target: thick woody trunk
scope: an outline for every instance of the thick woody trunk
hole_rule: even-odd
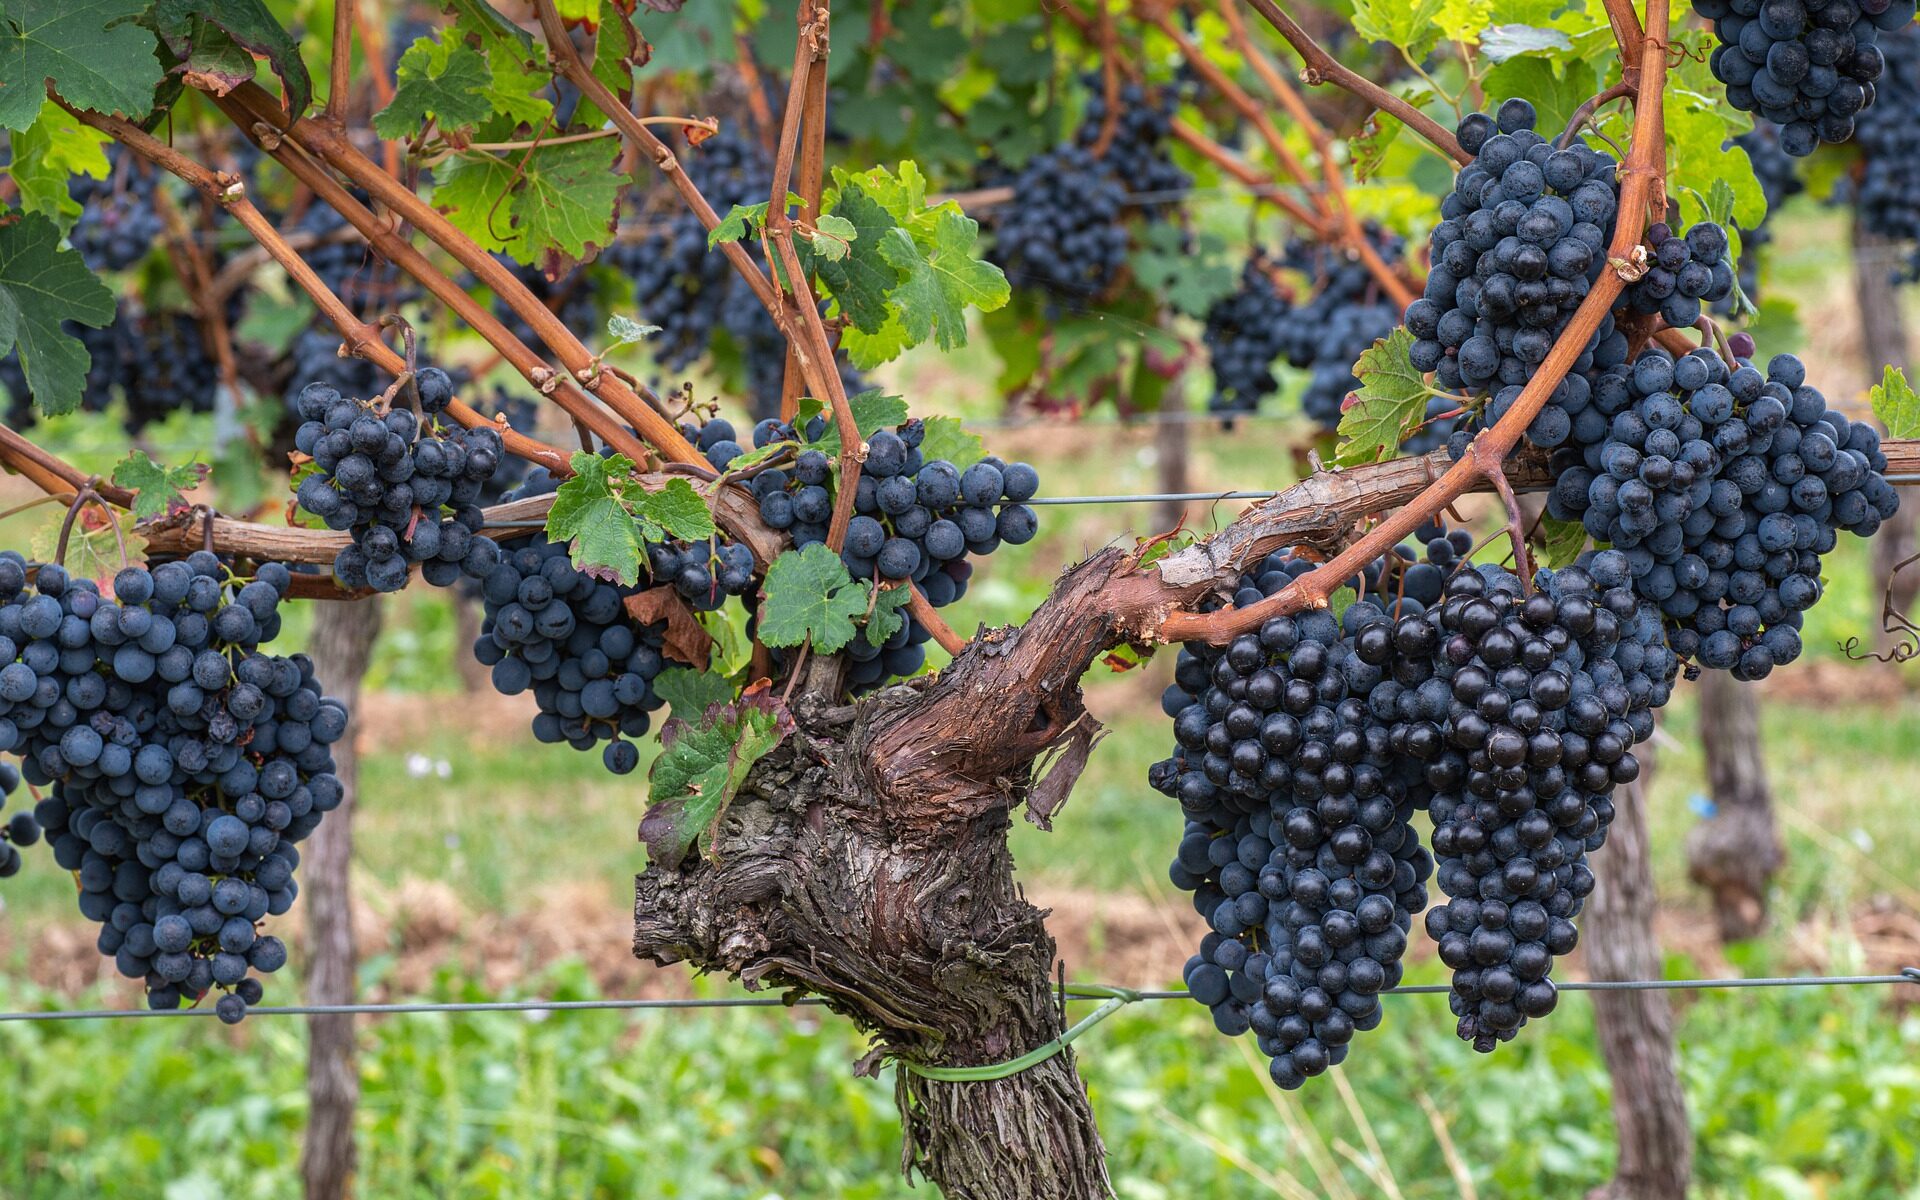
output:
[[[317,1005],[345,1004],[354,1001],[357,958],[351,925],[349,875],[352,853],[352,816],[358,800],[358,754],[354,735],[334,744],[335,767],[345,794],[340,806],[321,823],[307,843],[302,867],[309,944],[307,1002]],[[309,1116],[302,1159],[306,1200],[342,1200],[351,1195],[356,1161],[354,1126],[359,1090],[353,1017],[340,1015],[309,1016]],[[326,694],[357,710],[362,682],[380,626],[378,600],[318,604],[310,651]]]
[[[1157,482],[1161,493],[1178,494],[1190,491],[1190,448],[1189,425],[1185,410],[1176,406],[1169,411],[1162,413],[1157,423]],[[1156,527],[1161,530],[1170,530],[1181,526],[1186,514],[1186,505],[1179,501],[1162,501],[1156,507]]]
[[[1692,1143],[1683,1094],[1676,1072],[1673,1012],[1664,991],[1601,991],[1592,993],[1598,1035],[1612,1080],[1612,1107],[1617,1127],[1618,1151],[1615,1178],[1589,1195],[1591,1200],[1684,1200],[1690,1175]],[[1651,745],[1638,752],[1644,767],[1640,779],[1615,791],[1616,814],[1605,847],[1593,855],[1591,866],[1598,882],[1583,920],[1582,943],[1591,977],[1596,980],[1658,979],[1663,964],[1652,921],[1656,909],[1646,802],[1653,764]]]
[[[1861,227],[1856,218],[1853,229],[1855,294],[1861,322],[1863,362],[1871,383],[1878,383],[1886,366],[1910,368],[1907,331],[1891,274],[1901,254],[1899,248]],[[1871,543],[1875,600],[1887,595],[1896,609],[1910,614],[1920,585],[1920,563],[1895,576],[1894,568],[1920,551],[1920,505],[1907,503],[1889,520],[1883,523]],[[1876,625],[1875,651],[1885,654],[1904,640]]]
[[[1690,879],[1710,892],[1722,941],[1734,941],[1756,936],[1766,926],[1768,886],[1784,861],[1784,851],[1776,827],[1759,737],[1759,704],[1756,690],[1723,672],[1707,671],[1699,681],[1700,729],[1714,814],[1691,831],[1686,842]]]

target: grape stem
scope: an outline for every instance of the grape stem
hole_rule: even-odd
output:
[[[1345,67],[1320,47],[1306,31],[1272,0],[1245,0],[1273,26],[1303,59],[1302,79],[1309,85],[1331,83],[1395,117],[1463,166],[1471,162],[1473,156],[1465,152],[1454,135],[1407,101]]]
[[[508,269],[450,223],[446,217],[359,152],[345,132],[307,118],[289,122],[273,97],[255,83],[235,88],[224,97],[208,97],[257,138],[259,125],[271,131],[277,144],[269,150],[292,171],[299,156],[283,152],[287,141],[324,162],[437,244],[472,274],[538,336],[573,378],[590,369],[592,352]],[[700,455],[669,422],[617,377],[601,374],[589,390],[668,461],[695,461]],[[451,294],[465,292],[417,253],[389,257],[476,328],[488,341],[514,358],[514,339],[494,337],[505,332],[498,321],[475,322],[469,314],[480,311],[470,297],[456,305]],[[371,219],[366,227],[335,200],[363,210],[342,187],[330,179],[330,194],[315,193],[375,242],[374,229],[390,235],[388,227]],[[619,422],[601,419],[594,432],[638,461],[646,456]],[[389,236],[377,243],[383,251],[404,240]],[[581,402],[570,413],[581,418],[593,406]],[[542,394],[555,395],[556,386],[541,386]],[[532,372],[515,363],[531,381]]]
[[[347,104],[349,99],[356,0],[334,0],[329,90],[321,118],[344,130]]]
[[[51,496],[71,495],[92,484],[97,495],[118,506],[132,507],[134,492],[90,479],[76,468],[36,445],[9,427],[0,424],[0,463],[24,476]]]
[[[77,109],[55,96],[56,100],[80,121],[107,133],[133,152],[166,169],[225,207],[316,306],[341,335],[348,351],[397,376],[405,367],[405,361],[381,342],[376,332],[350,310],[248,199],[242,182],[237,176],[213,171],[120,118]],[[564,451],[496,425],[510,451],[562,475],[572,474]],[[446,410],[452,418],[469,427],[495,424],[456,400]],[[349,200],[343,188],[322,173],[314,169],[308,173]],[[276,156],[313,166],[276,141]],[[322,202],[333,203],[323,193]]]
[[[1586,100],[1574,111],[1556,144],[1559,149],[1566,149],[1580,130],[1602,106],[1633,95],[1635,90],[1623,79]]]
[[[1511,488],[1504,477],[1504,463],[1601,324],[1626,286],[1618,269],[1603,271],[1544,361],[1506,414],[1492,427],[1479,433],[1464,456],[1404,507],[1389,516],[1330,560],[1258,603],[1206,613],[1174,610],[1160,622],[1157,634],[1164,641],[1201,640],[1221,644],[1274,618],[1305,609],[1326,607],[1332,593],[1459,496],[1483,482],[1492,481],[1512,513]],[[1668,30],[1669,0],[1648,0],[1648,30],[1641,43],[1640,83],[1636,91],[1633,146],[1622,170],[1619,217],[1608,260],[1623,260],[1643,239],[1650,211],[1664,211],[1665,134],[1662,101],[1668,72],[1664,47]],[[1257,6],[1270,5],[1270,0],[1249,0]]]

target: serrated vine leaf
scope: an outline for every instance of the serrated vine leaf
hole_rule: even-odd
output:
[[[1001,269],[975,256],[979,225],[956,207],[936,209],[930,232],[923,238],[920,230],[894,229],[881,243],[883,256],[905,275],[889,304],[916,345],[930,338],[944,351],[966,343],[965,308],[970,305],[985,311],[1002,306],[1010,296],[1009,286]]]
[[[675,665],[664,670],[651,682],[654,692],[669,705],[671,719],[693,722],[699,722],[710,706],[727,702],[734,697],[734,685],[718,673]]]
[[[900,226],[893,216],[859,185],[851,182],[841,188],[833,204],[832,215],[848,224],[855,231],[846,256],[816,263],[818,278],[856,328],[875,333],[885,325],[889,315],[888,295],[900,280],[900,271],[881,256],[880,241]]]
[[[33,125],[10,135],[12,158],[6,169],[18,188],[20,209],[43,214],[67,232],[82,210],[69,191],[73,175],[86,175],[98,179],[107,177],[112,167],[103,148],[111,138],[79,121],[51,100],[47,100]]]
[[[642,545],[636,523],[615,492],[615,477],[630,470],[633,464],[622,456],[607,458],[585,452],[575,452],[571,464],[575,475],[560,484],[548,514],[546,532],[550,540],[567,543],[572,564],[579,569],[604,568],[627,587],[638,583]]]
[[[984,444],[979,436],[967,430],[957,417],[931,417],[924,420],[925,432],[920,449],[925,460],[945,460],[962,470],[985,457],[986,453]]]
[[[1886,427],[1892,438],[1920,438],[1920,397],[1911,386],[1900,368],[1887,365],[1882,382],[1871,389],[1871,400],[1874,413]]]
[[[908,414],[906,402],[899,396],[888,395],[877,388],[849,397],[848,404],[863,440],[880,429],[897,426],[906,421]],[[841,440],[837,423],[829,415],[823,436],[810,444],[832,458],[840,452]],[[800,423],[803,427],[811,414],[802,417]]]
[[[868,611],[869,595],[866,587],[852,579],[840,557],[821,543],[813,543],[801,550],[783,552],[769,568],[764,583],[765,600],[757,630],[763,643],[773,647],[799,646],[810,639],[817,652],[834,653],[845,647],[857,631],[856,620]]]
[[[683,541],[702,541],[713,537],[717,530],[706,501],[685,478],[674,478],[658,491],[652,491],[636,486],[625,490],[623,496],[629,503],[636,518],[661,528],[672,539]],[[650,542],[664,539],[649,537]]]
[[[861,637],[871,646],[879,647],[900,630],[906,619],[904,611],[912,596],[910,587],[903,584],[888,588],[880,588],[874,596],[872,609],[862,629]]]
[[[8,0],[0,14],[0,127],[20,131],[33,123],[41,109],[49,82],[59,94],[76,107],[140,118],[148,114],[163,74],[152,33],[133,22],[148,9],[148,0]]]
[[[488,249],[504,252],[522,265],[538,265],[554,278],[611,242],[622,178],[615,168],[619,145],[609,138],[557,144],[499,154],[480,152],[456,155],[436,168],[433,202],[460,229]]]
[[[821,216],[815,223],[813,232],[806,236],[814,255],[822,262],[838,262],[847,258],[858,235],[858,231],[851,222],[836,214],[828,213]]]
[[[1573,563],[1585,548],[1588,540],[1588,532],[1582,521],[1563,520],[1547,517],[1540,524],[1544,565],[1553,570],[1558,570]]]
[[[649,773],[650,808],[640,823],[639,833],[652,864],[670,870],[677,868],[697,842],[709,835],[755,764],[780,745],[796,728],[791,713],[762,687],[745,693],[736,703],[709,708],[700,724],[671,719],[662,730],[662,751]]]
[[[0,229],[0,331],[0,353],[7,346],[16,346],[30,394],[41,411],[54,416],[78,407],[91,357],[79,339],[60,328],[65,319],[99,329],[112,321],[115,311],[114,294],[88,269],[78,253],[60,246],[61,233],[51,220],[39,214],[29,214]]]
[[[294,39],[259,0],[158,0],[153,11],[153,25],[171,52],[181,61],[189,80],[221,95],[254,78],[254,59],[265,59],[281,82],[287,110],[298,117],[311,101],[311,80]]]
[[[1422,374],[1412,365],[1409,354],[1414,338],[1401,326],[1362,354],[1355,371],[1361,382],[1337,429],[1340,440],[1335,462],[1341,466],[1356,465],[1393,457],[1409,429],[1424,418],[1429,392]]]
[[[625,316],[615,314],[607,320],[607,332],[614,345],[620,346],[637,344],[662,331],[659,325],[643,324]]]
[[[459,41],[422,37],[401,55],[396,74],[398,82],[391,103],[372,118],[374,129],[382,138],[399,139],[415,134],[432,118],[450,139],[458,139],[460,132],[489,118],[494,112],[491,96],[492,70],[483,54]]]
[[[59,532],[65,518],[65,512],[56,512],[38,527],[29,540],[29,551],[34,560],[42,562],[61,561],[72,576],[93,580],[110,594],[110,580],[123,567],[144,560],[147,541],[134,532],[134,515],[130,512],[115,512],[111,518],[97,506],[89,504],[80,511],[69,534],[64,560],[59,559]]]
[[[125,459],[114,466],[111,482],[135,493],[132,511],[136,521],[189,508],[182,492],[199,486],[207,476],[207,468],[202,464],[195,463],[169,468],[153,461],[144,450],[134,449]]]
[[[1495,25],[1484,30],[1479,37],[1480,48],[1487,57],[1497,63],[1526,54],[1548,54],[1572,50],[1572,40],[1563,32],[1553,29],[1521,24]]]

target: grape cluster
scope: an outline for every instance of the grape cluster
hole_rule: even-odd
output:
[[[1345,1059],[1353,1035],[1376,1027],[1382,1016],[1377,994],[1398,983],[1411,917],[1424,906],[1431,863],[1408,821],[1426,801],[1420,774],[1394,745],[1390,706],[1384,713],[1372,699],[1392,684],[1392,620],[1440,599],[1444,567],[1468,546],[1434,531],[1428,562],[1419,562],[1410,547],[1370,565],[1354,583],[1361,596],[1338,620],[1323,610],[1272,619],[1222,650],[1198,644],[1183,647],[1162,707],[1175,718],[1176,752],[1149,772],[1152,785],[1180,802],[1188,823],[1170,874],[1212,929],[1183,973],[1194,998],[1210,1007],[1217,1027],[1231,1036],[1253,1030],[1277,1083],[1290,1089]],[[1232,604],[1244,608],[1280,590],[1315,564],[1288,552],[1275,552],[1241,580]]]
[[[301,396],[306,388],[324,386],[346,396],[370,396],[378,393],[386,376],[369,360],[358,357],[342,357],[337,353],[342,343],[337,333],[325,328],[314,327],[303,330],[293,338],[286,353],[288,382],[284,400],[288,416],[296,422],[306,420],[301,414]]]
[[[968,555],[989,555],[1003,543],[1024,544],[1037,534],[1037,515],[1027,503],[1037,492],[1040,478],[1031,466],[989,456],[962,469],[949,460],[925,458],[921,448],[926,426],[918,419],[871,435],[842,552],[842,560],[854,577],[878,582],[910,580],[919,586],[932,607],[944,607],[962,597],[973,574]],[[832,459],[807,444],[827,433],[826,417],[815,416],[801,439],[792,425],[768,418],[753,430],[755,449],[791,442],[797,449],[789,465],[760,470],[749,481],[764,523],[789,532],[797,548],[825,540],[834,502]],[[910,676],[920,669],[929,632],[910,617],[888,644],[876,646],[859,637],[849,646],[849,683],[862,690],[888,678]],[[717,466],[739,452],[736,443],[703,444]]]
[[[1732,140],[1747,153],[1766,200],[1767,217],[1754,229],[1741,229],[1742,250],[1737,272],[1738,285],[1748,297],[1757,300],[1759,295],[1758,270],[1760,256],[1772,239],[1771,220],[1783,204],[1806,188],[1795,159],[1780,148],[1778,132],[1769,125],[1757,124],[1754,128]],[[1898,112],[1900,105],[1890,104],[1872,111],[1882,115],[1889,107]],[[1863,125],[1857,138],[1865,145],[1866,131]],[[1916,88],[1913,103],[1920,104],[1920,88]],[[1715,304],[1716,311],[1724,311],[1726,304]],[[1879,86],[1885,92],[1887,83]]]
[[[1659,314],[1670,328],[1691,329],[1702,314],[1702,306],[1727,300],[1734,286],[1734,272],[1728,264],[1729,239],[1723,227],[1711,222],[1696,223],[1680,235],[1662,221],[1650,225],[1646,240],[1651,249],[1646,273],[1627,286],[1625,299],[1629,310],[1643,314]]]
[[[1540,590],[1527,596],[1518,578],[1500,567],[1463,571],[1448,581],[1445,600],[1422,617],[1404,618],[1392,630],[1393,648],[1406,657],[1396,707],[1405,724],[1395,747],[1422,762],[1431,797],[1436,880],[1450,900],[1427,913],[1426,926],[1454,980],[1450,1000],[1461,1038],[1483,1052],[1512,1037],[1527,1018],[1547,1015],[1557,998],[1548,974],[1554,957],[1571,951],[1577,936],[1572,922],[1595,883],[1584,856],[1601,845],[1613,814],[1611,790],[1639,776],[1631,747],[1653,733],[1653,710],[1668,700],[1678,661],[1665,644],[1658,615],[1624,586],[1602,587],[1598,578],[1577,566],[1540,574]]]
[[[539,533],[518,546],[506,548],[480,579],[485,616],[472,652],[479,662],[490,667],[493,686],[507,696],[531,690],[540,710],[531,723],[535,738],[544,743],[564,742],[586,751],[604,740],[603,763],[615,774],[629,774],[638,763],[638,750],[631,740],[644,736],[650,728],[650,713],[663,703],[651,687],[665,663],[662,653],[665,623],[641,624],[626,611],[625,600],[651,584],[643,577],[635,588],[596,580],[572,566],[565,543],[552,543]]]
[[[1411,359],[1418,370],[1433,372],[1444,390],[1482,393],[1505,385],[1522,385],[1535,372],[1605,266],[1605,252],[1614,227],[1618,200],[1615,159],[1578,144],[1560,151],[1534,131],[1535,109],[1523,99],[1503,103],[1497,118],[1471,113],[1458,126],[1459,143],[1475,156],[1444,201],[1430,242],[1431,268],[1423,296],[1406,309],[1405,324],[1415,338]],[[1612,333],[1610,318],[1595,334],[1596,343]]]
[[[503,255],[496,255],[496,260],[524,286],[540,304],[549,309],[568,330],[584,341],[591,341],[598,326],[598,304],[590,272],[585,268],[578,268],[553,281],[538,267],[522,266]],[[492,306],[494,314],[514,337],[538,352],[545,342],[504,300],[496,297]]]
[[[1882,102],[1858,117],[1856,140],[1864,160],[1855,190],[1855,205],[1862,225],[1883,238],[1912,245],[1920,242],[1920,129],[1913,118],[1920,109],[1920,29],[1910,28],[1888,37],[1887,72],[1878,84]],[[1915,249],[1906,270],[1899,277],[1907,280],[1920,279],[1920,249]]]
[[[1775,356],[1764,374],[1744,361],[1731,372],[1716,354],[1702,349],[1676,360],[1657,347],[1594,378],[1588,407],[1574,416],[1574,441],[1557,453],[1550,514],[1583,521],[1589,532],[1615,549],[1595,575],[1609,588],[1629,583],[1665,615],[1673,650],[1705,667],[1730,670],[1738,679],[1757,679],[1799,655],[1802,616],[1821,596],[1820,561],[1843,530],[1867,537],[1898,508],[1899,494],[1884,478],[1886,462],[1873,427],[1829,410],[1821,393],[1806,384],[1803,364],[1791,355]]]
[[[493,541],[479,534],[483,521],[477,502],[503,451],[499,435],[493,428],[447,428],[439,419],[453,395],[453,383],[444,371],[429,366],[418,373],[417,392],[421,416],[403,407],[381,412],[378,402],[347,399],[329,385],[311,384],[300,395],[296,449],[311,456],[317,470],[301,481],[296,494],[300,506],[335,530],[350,531],[354,540],[335,557],[334,574],[343,586],[390,592],[404,588],[411,564],[421,564],[423,576],[437,587],[451,584],[464,573],[478,576],[490,571],[499,552]]]
[[[182,561],[124,569],[113,579],[111,599],[91,580],[70,578],[56,563],[31,568],[17,553],[0,553],[0,748],[19,755],[26,780],[52,790],[33,812],[60,867],[76,872],[81,913],[101,926],[97,944],[126,977],[145,980],[151,1008],[174,1008],[221,988],[218,1016],[237,1023],[263,991],[250,972],[272,973],[287,961],[283,943],[256,930],[262,918],[287,912],[296,895],[296,847],[343,798],[328,747],[346,732],[347,709],[320,694],[309,660],[261,653],[280,628],[278,606],[292,579],[285,566],[264,563],[250,582],[234,578],[214,555],[203,550]]]
[[[1727,88],[1728,101],[1741,110],[1756,113],[1780,127],[1780,148],[1793,157],[1807,157],[1822,141],[1841,144],[1853,136],[1857,118],[1873,104],[1886,59],[1877,43],[1879,35],[1911,24],[1915,14],[1914,0],[1694,0],[1694,11],[1711,21],[1718,44],[1709,59],[1710,70]]]
[[[67,239],[92,270],[122,271],[141,261],[163,237],[164,223],[155,205],[154,190],[158,182],[158,169],[139,162],[133,154],[116,145],[109,152],[110,172],[104,180],[76,174],[69,183],[69,195],[82,209]]]
[[[133,434],[177,411],[212,413],[220,380],[219,366],[209,350],[199,320],[184,314],[164,312],[147,312],[134,324],[120,356],[120,381],[126,404],[125,427]]]
[[[1168,87],[1149,90],[1138,82],[1123,83],[1118,91],[1118,109],[1113,135],[1100,161],[1108,173],[1133,197],[1150,220],[1166,215],[1192,183],[1190,175],[1173,163],[1167,152],[1167,140],[1179,100],[1178,88]],[[1089,98],[1075,136],[1075,143],[1090,150],[1097,145],[1107,117],[1106,95],[1097,75],[1088,78]]]
[[[1293,305],[1274,280],[1268,264],[1257,255],[1244,265],[1238,289],[1212,304],[1206,316],[1203,340],[1208,352],[1215,387],[1208,406],[1210,412],[1226,415],[1255,412],[1261,400],[1277,388],[1272,365],[1287,349],[1286,322]]]
[[[31,811],[19,811],[0,823],[0,878],[10,877],[18,872],[22,862],[17,848],[32,845],[39,841],[43,832]],[[21,777],[17,768],[12,763],[0,762],[0,810],[4,809],[7,801],[18,786]]]
[[[698,217],[677,203],[669,216],[642,215],[643,235],[618,239],[600,258],[633,286],[634,305],[641,321],[661,327],[646,343],[661,367],[680,371],[706,352],[714,331],[734,312],[751,308],[766,317],[765,309],[747,293],[723,254],[708,248],[708,234]],[[719,213],[730,212],[734,206],[767,201],[773,166],[756,141],[732,132],[723,132],[681,155],[682,166]]]
[[[1020,201],[996,216],[994,257],[1015,283],[1038,287],[1071,306],[1081,306],[1108,292],[1125,264],[1129,238],[1124,222],[1127,191],[1085,147],[1071,143],[1036,155],[1022,168],[1013,185]]]

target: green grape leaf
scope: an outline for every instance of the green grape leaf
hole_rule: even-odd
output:
[[[1523,55],[1495,65],[1486,74],[1483,81],[1489,111],[1494,110],[1501,99],[1523,96],[1534,104],[1538,113],[1537,129],[1545,136],[1557,137],[1580,105],[1599,90],[1593,68],[1584,61],[1555,62],[1534,55]]]
[[[667,538],[683,541],[704,541],[715,536],[716,527],[706,501],[685,478],[673,478],[657,492],[635,485],[623,490],[623,498],[628,500],[636,517],[665,531]],[[654,542],[668,539],[648,536],[647,541]]]
[[[899,282],[901,272],[881,255],[880,241],[900,225],[857,181],[844,181],[832,206],[832,215],[853,230],[847,256],[819,261],[814,266],[819,279],[855,327],[870,333],[880,331],[889,317],[888,295]]]
[[[907,420],[908,412],[906,402],[899,396],[887,395],[879,389],[871,389],[849,398],[848,404],[863,440],[882,428],[896,427]],[[822,437],[809,445],[832,457],[837,456],[842,448],[838,424],[829,417]],[[803,428],[807,420],[803,418],[799,423]]]
[[[65,319],[99,329],[114,320],[115,295],[88,269],[78,253],[60,246],[61,234],[51,220],[37,213],[0,227],[0,321],[0,353],[16,345],[28,389],[40,411],[51,416],[73,411],[79,404],[91,358],[80,340],[60,328]]]
[[[1902,369],[1890,365],[1885,368],[1884,380],[1872,388],[1870,393],[1873,412],[1886,427],[1890,437],[1905,439],[1920,437],[1920,397],[1909,384]]]
[[[82,208],[71,196],[69,187],[72,175],[83,174],[100,180],[107,177],[112,167],[102,148],[111,138],[77,120],[50,99],[42,107],[36,121],[26,129],[10,134],[12,156],[6,168],[19,190],[19,201],[22,211],[44,214],[64,232],[71,229]]]
[[[574,453],[571,462],[574,475],[560,484],[548,514],[546,532],[550,540],[568,543],[572,563],[576,568],[601,578],[611,577],[627,587],[638,583],[642,542],[636,522],[616,491],[618,479],[631,471],[633,464],[623,456],[604,457],[583,451]]]
[[[814,232],[805,237],[818,261],[835,263],[843,261],[847,258],[858,235],[858,231],[851,221],[835,213],[824,213],[815,223]]]
[[[1541,524],[1542,545],[1544,565],[1553,570],[1558,570],[1573,563],[1588,544],[1588,532],[1581,521],[1545,517]]]
[[[769,567],[764,584],[765,601],[757,630],[763,643],[771,647],[795,647],[811,639],[816,652],[833,654],[844,648],[857,632],[856,619],[868,612],[869,592],[865,584],[853,580],[839,556],[821,543],[814,543],[798,551],[786,551]]]
[[[589,5],[597,9],[592,72],[623,104],[631,101],[633,91],[635,65],[647,63],[652,49],[634,26],[625,9],[631,7],[631,0],[585,0]],[[592,128],[604,127],[608,117],[583,96],[570,124]]]
[[[265,59],[281,82],[287,110],[297,116],[305,111],[311,100],[311,81],[296,41],[259,0],[157,0],[152,15],[152,24],[169,50],[183,63],[186,75],[220,95],[255,78],[255,59]]]
[[[170,468],[154,462],[145,451],[136,448],[112,469],[111,483],[135,492],[132,511],[137,521],[182,510],[190,506],[181,493],[199,486],[207,477],[209,468],[197,462]]]
[[[708,248],[712,249],[723,243],[740,241],[750,236],[754,229],[764,225],[770,202],[761,202],[756,204],[735,204],[708,235]]]
[[[925,461],[946,460],[961,470],[986,457],[986,450],[981,437],[965,429],[959,418],[938,416],[924,419],[925,433],[920,448]]]
[[[1415,60],[1422,59],[1438,35],[1435,19],[1443,9],[1443,0],[1415,0],[1410,4],[1400,0],[1355,0],[1353,19],[1354,30],[1366,41],[1384,41],[1404,50]]]
[[[796,729],[792,714],[763,687],[744,693],[737,702],[708,708],[699,724],[671,719],[661,731],[662,751],[649,772],[649,795],[652,802],[638,830],[652,864],[667,870],[676,869],[695,845],[705,838],[711,850],[711,833],[755,764],[780,745]]]
[[[1429,391],[1422,376],[1409,361],[1413,337],[1402,325],[1362,354],[1354,372],[1361,381],[1353,402],[1344,411],[1338,427],[1340,442],[1335,461],[1340,466],[1358,465],[1393,457],[1412,426],[1424,419]]]
[[[120,569],[144,560],[147,541],[135,531],[135,516],[130,512],[103,511],[99,506],[89,504],[82,508],[69,533],[64,560],[59,557],[60,530],[65,521],[65,512],[57,512],[36,529],[29,541],[30,558],[39,562],[61,561],[72,577],[90,579],[101,585],[103,593],[111,594],[110,581]]]
[[[608,318],[606,330],[615,347],[637,344],[660,332],[662,327],[656,325],[639,323],[623,315],[616,314]]]
[[[1002,306],[1009,297],[1009,285],[999,268],[973,255],[980,226],[956,207],[935,210],[934,228],[929,242],[903,228],[892,231],[881,242],[882,255],[906,276],[889,302],[907,334],[917,344],[931,338],[941,350],[950,350],[966,343],[965,309],[968,305],[985,310]]]
[[[523,265],[538,265],[555,277],[611,242],[622,179],[616,168],[617,144],[608,138],[578,142],[554,144],[504,154],[478,153],[456,155],[436,168],[433,201],[462,230],[489,250],[503,251]]]
[[[1384,112],[1377,111],[1369,115],[1359,134],[1348,140],[1348,150],[1353,174],[1356,181],[1365,182],[1372,178],[1405,127],[1400,120]]]
[[[1493,0],[1445,0],[1435,18],[1435,23],[1444,40],[1461,42],[1470,46],[1478,43],[1480,34],[1492,25]]]
[[[1566,34],[1554,29],[1525,25],[1511,24],[1489,27],[1479,35],[1479,44],[1482,51],[1492,62],[1499,63],[1524,55],[1552,54],[1572,51],[1572,41]]]
[[[892,587],[882,587],[874,594],[872,609],[865,622],[861,635],[869,646],[878,647],[900,630],[906,619],[903,609],[911,600],[911,587],[903,583]]]
[[[491,97],[492,73],[485,56],[462,42],[421,37],[401,55],[396,73],[398,82],[391,103],[372,118],[373,129],[384,139],[402,139],[420,132],[428,119],[436,120],[441,131],[457,144],[460,132],[487,119],[494,111]]]
[[[544,68],[543,51],[537,49],[531,35],[508,21],[483,0],[441,0],[441,8],[457,17],[453,27],[468,46],[485,53],[491,76],[488,98],[492,109],[517,125],[543,127],[552,113],[552,103],[541,93],[551,85],[551,74]]]
[[[141,118],[152,108],[155,89],[164,76],[151,32],[133,22],[149,8],[149,0],[9,0],[0,16],[0,127],[22,131],[35,121],[46,98],[47,83],[78,108]]]
[[[1340,587],[1328,596],[1328,606],[1331,614],[1336,621],[1342,619],[1347,609],[1359,599],[1358,593],[1351,587]]]
[[[735,691],[734,685],[717,673],[681,666],[672,666],[662,671],[652,682],[653,691],[670,706],[671,719],[692,722],[699,722],[711,705],[725,703],[733,698]]]
[[[1240,274],[1223,258],[1224,239],[1210,232],[1193,233],[1167,221],[1147,225],[1137,234],[1128,256],[1129,267],[1141,286],[1149,292],[1162,297],[1179,313],[1202,320],[1213,304],[1235,291]]]

